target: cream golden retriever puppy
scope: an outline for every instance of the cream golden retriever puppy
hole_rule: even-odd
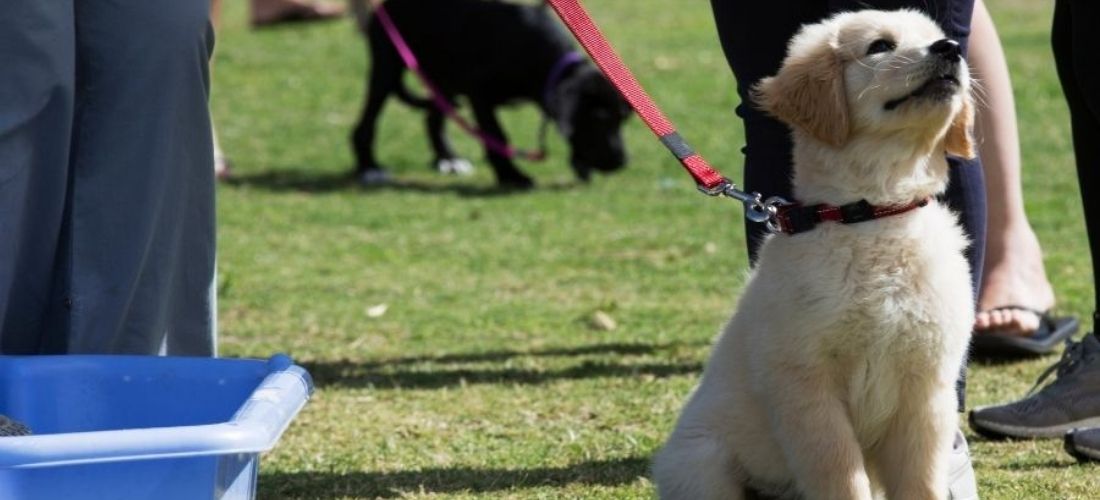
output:
[[[735,313],[714,348],[700,384],[684,408],[671,438],[654,460],[654,476],[662,499],[742,499],[747,487],[769,495],[814,499],[944,499],[948,491],[946,462],[957,427],[955,384],[967,350],[973,315],[969,269],[962,252],[968,243],[953,213],[933,199],[945,189],[948,176],[945,153],[972,158],[970,80],[958,47],[926,15],[906,10],[844,13],[802,29],[792,40],[781,71],[756,87],[757,104],[792,127],[795,195],[802,205],[782,213],[785,232],[768,238]]]

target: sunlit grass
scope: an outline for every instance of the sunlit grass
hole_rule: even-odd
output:
[[[549,162],[521,165],[543,188],[524,194],[498,194],[476,144],[452,129],[453,142],[480,168],[470,179],[441,178],[431,173],[422,117],[393,102],[382,117],[379,155],[402,183],[393,188],[365,191],[351,182],[348,134],[359,112],[366,70],[365,46],[349,21],[249,31],[242,2],[229,4],[219,38],[213,103],[217,125],[239,180],[219,188],[219,258],[221,351],[228,356],[262,356],[286,351],[313,372],[319,390],[261,467],[260,498],[425,497],[468,498],[648,498],[647,462],[666,434],[742,284],[746,265],[739,206],[698,196],[679,167],[636,119],[626,131],[633,162],[626,171],[582,186],[572,180],[561,141],[554,137]],[[1084,316],[1091,312],[1090,269],[1069,143],[1067,118],[1048,47],[1049,2],[990,0],[1015,72],[1025,163],[1026,198],[1063,311]],[[586,3],[643,83],[692,144],[730,176],[739,179],[741,130],[733,114],[734,86],[714,34],[708,1],[677,1],[675,9],[655,0],[592,0]],[[1092,499],[1100,483],[1100,469],[1074,465],[1057,442],[994,443],[970,436],[983,499]],[[979,405],[1019,397],[1050,359],[1007,365],[973,367],[969,401]],[[529,145],[535,138],[538,116],[528,107],[508,111],[503,118],[516,144]],[[612,331],[593,324],[597,310],[616,320]]]

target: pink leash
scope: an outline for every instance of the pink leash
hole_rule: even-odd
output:
[[[531,161],[542,161],[546,156],[544,146],[536,151],[517,150],[498,138],[489,134],[472,124],[458,113],[454,105],[448,101],[433,83],[427,77],[421,69],[419,63],[411,49],[403,38],[385,9],[382,1],[374,1],[374,11],[391,41],[394,45],[407,68],[415,74],[421,82],[428,90],[436,107],[469,134],[475,137],[489,149],[498,154],[508,158],[520,158]],[[546,123],[544,123],[540,132],[540,143],[545,137]]]

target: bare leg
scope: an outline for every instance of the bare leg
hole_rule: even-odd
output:
[[[1042,310],[1052,308],[1055,300],[1052,288],[1045,273],[1040,245],[1025,213],[1020,174],[1021,164],[1015,107],[1010,78],[1003,50],[991,17],[983,1],[978,0],[975,5],[971,37],[970,63],[984,89],[977,117],[977,128],[988,196],[988,225],[986,256],[974,332],[1019,335],[1027,335],[1039,328],[1039,320],[1034,314],[1018,310],[989,311],[1000,306],[1017,305]]]

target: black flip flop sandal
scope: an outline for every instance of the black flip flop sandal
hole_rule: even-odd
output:
[[[979,357],[1016,358],[1038,356],[1051,353],[1061,344],[1079,329],[1079,320],[1073,316],[1055,317],[1048,311],[1041,311],[1023,306],[1009,305],[993,308],[988,311],[1007,310],[1019,310],[1035,314],[1040,320],[1039,327],[1031,336],[1001,335],[988,333],[982,334],[974,334],[972,338],[972,356]]]

